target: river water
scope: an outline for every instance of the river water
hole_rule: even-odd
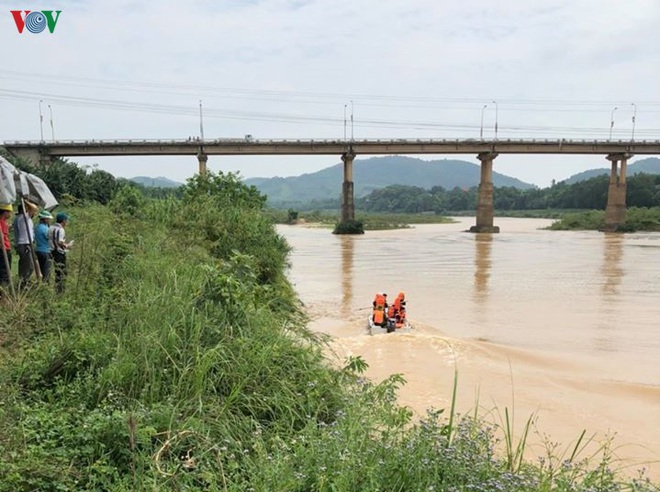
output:
[[[458,411],[464,413],[475,411],[495,423],[503,423],[505,407],[512,413],[517,434],[533,414],[533,431],[527,446],[528,459],[543,455],[546,441],[557,444],[555,455],[572,448],[583,429],[593,442],[580,456],[585,457],[611,437],[618,467],[630,474],[643,467],[654,480],[660,480],[660,233],[643,233],[620,235],[592,232],[563,232],[542,230],[551,220],[495,218],[502,232],[494,235],[464,233],[475,218],[457,218],[458,223],[422,225],[403,230],[367,232],[364,236],[334,236],[328,229],[299,226],[278,226],[279,231],[293,248],[289,275],[311,318],[310,328],[333,336],[329,354],[340,362],[348,355],[361,355],[370,366],[366,375],[378,382],[392,373],[402,373],[407,382],[398,395],[400,402],[422,415],[427,408],[449,408],[455,369],[458,375]],[[369,336],[366,321],[374,295],[377,291],[387,292],[391,301],[400,290],[406,293],[408,316],[414,326],[412,332]]]

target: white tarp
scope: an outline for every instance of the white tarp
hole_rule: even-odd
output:
[[[18,170],[9,162],[0,156],[0,204],[15,203],[21,196],[45,209],[52,209],[59,204],[50,190],[41,178],[29,173]]]
[[[16,200],[16,191],[14,177],[15,167],[1,157],[0,158],[0,204],[5,204],[14,203]]]

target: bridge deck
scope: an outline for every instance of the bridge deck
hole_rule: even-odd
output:
[[[653,155],[660,154],[660,140],[651,141],[555,140],[511,140],[485,141],[474,139],[438,140],[381,139],[359,140],[349,142],[341,140],[276,140],[226,139],[204,140],[100,140],[44,142],[26,141],[7,141],[2,145],[10,152],[19,154],[25,152],[51,156],[171,155],[194,155],[200,152],[210,155],[337,155],[347,152],[358,154],[476,154],[487,152],[503,154],[607,154]]]

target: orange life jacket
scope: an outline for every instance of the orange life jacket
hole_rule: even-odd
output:
[[[403,292],[400,292],[395,300],[393,305],[396,313],[396,324],[399,329],[405,325],[406,315],[405,300],[405,296]]]
[[[401,310],[402,305],[405,301],[405,297],[404,293],[400,292],[394,302],[394,305],[397,310]]]
[[[389,306],[387,313],[388,318],[395,318],[397,314],[397,310],[395,306],[395,304]]]
[[[374,309],[373,310],[373,320],[375,324],[382,324],[385,320],[384,321],[385,314],[385,310],[387,305],[385,295],[378,293],[373,302]]]
[[[398,313],[398,317],[397,321],[403,325],[404,323],[405,325],[406,315],[406,311],[405,307],[402,307]]]

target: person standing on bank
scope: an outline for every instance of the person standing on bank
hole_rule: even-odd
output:
[[[64,292],[65,281],[67,273],[67,250],[71,247],[72,242],[66,243],[65,228],[70,217],[65,213],[61,212],[56,215],[56,223],[49,228],[49,238],[51,243],[53,263],[54,263],[56,291],[60,293]]]
[[[0,232],[2,237],[0,237],[2,253],[2,258],[0,258],[0,287],[4,287],[10,283],[11,273],[11,244],[9,238],[9,228],[8,221],[12,214],[13,210],[12,204],[0,204]]]
[[[50,221],[54,218],[47,210],[43,210],[38,214],[39,222],[35,228],[35,238],[36,246],[35,250],[43,281],[48,282],[52,262],[51,245],[49,238],[49,233]]]
[[[16,248],[19,258],[18,267],[20,279],[19,282],[19,288],[27,285],[34,271],[34,257],[32,256],[33,250],[32,250],[34,238],[34,226],[32,219],[38,211],[38,207],[24,199],[24,207],[22,203],[13,221],[13,225]]]

